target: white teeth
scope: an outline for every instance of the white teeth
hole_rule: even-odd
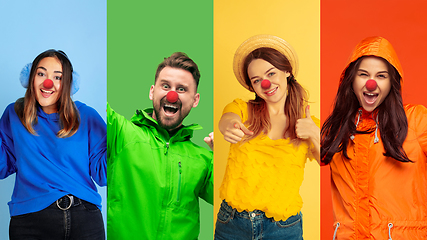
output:
[[[52,94],[54,92],[52,91],[48,91],[41,89],[41,91],[45,93]]]
[[[270,94],[276,90],[278,88],[275,88],[270,91],[266,93],[269,94]]]
[[[174,109],[178,109],[179,108],[172,105],[165,104],[165,107],[174,108]]]
[[[372,96],[376,96],[378,94],[372,93],[364,93],[367,95]]]

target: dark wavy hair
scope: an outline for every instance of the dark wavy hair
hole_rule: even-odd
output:
[[[31,133],[35,135],[36,133],[33,127],[38,122],[37,113],[37,108],[40,106],[36,98],[36,94],[34,91],[34,79],[39,62],[46,57],[52,57],[58,59],[61,63],[62,67],[61,90],[60,97],[58,98],[57,105],[61,128],[57,134],[57,136],[63,138],[73,136],[78,129],[80,120],[79,114],[71,98],[72,74],[73,70],[72,65],[66,54],[63,51],[51,49],[39,54],[34,60],[30,72],[28,87],[24,97],[17,100],[15,104],[15,111],[26,129]]]
[[[350,136],[354,134],[366,134],[371,132],[359,131],[356,130],[355,119],[360,105],[357,98],[354,93],[352,85],[360,65],[364,57],[361,57],[349,65],[339,86],[337,94],[334,103],[333,111],[329,116],[323,125],[321,131],[321,160],[325,165],[330,163],[335,153],[341,152],[346,159],[350,159],[347,153],[347,149],[350,140]],[[412,162],[408,157],[402,146],[406,138],[408,130],[408,121],[404,110],[401,93],[401,77],[397,70],[385,59],[382,58],[387,65],[391,84],[391,89],[388,95],[378,107],[378,118],[380,135],[382,140],[385,152],[382,154],[387,157],[391,157],[400,162]]]
[[[292,73],[292,67],[286,56],[276,50],[271,48],[263,47],[264,48],[259,48],[251,52],[246,58],[243,65],[245,81],[250,91],[254,92],[252,85],[247,72],[248,67],[251,62],[256,59],[262,59],[268,62],[281,71],[290,73],[290,75],[287,79],[287,85],[288,95],[286,99],[284,112],[289,119],[288,133],[290,133],[290,138],[295,145],[298,145],[302,140],[296,137],[295,126],[297,120],[303,117],[304,111],[304,105],[307,101],[307,92],[295,79]],[[247,141],[256,137],[261,133],[267,134],[270,127],[270,121],[268,111],[265,100],[256,95],[255,99],[248,102],[248,119],[245,123],[249,125],[248,129],[254,132],[252,136],[245,137],[244,141]],[[282,138],[286,138],[284,134]]]

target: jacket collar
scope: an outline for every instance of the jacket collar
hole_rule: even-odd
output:
[[[153,108],[148,108],[141,111],[142,110],[137,110],[135,115],[131,118],[131,122],[138,126],[146,126],[150,128],[154,131],[157,136],[160,135],[166,140],[172,142],[184,141],[190,139],[193,135],[193,131],[202,129],[201,125],[196,124],[192,124],[187,126],[184,126],[176,132],[176,134],[170,137],[168,131],[158,125],[157,121],[152,118]]]
[[[358,111],[361,111],[361,118],[366,119],[371,119],[375,120],[377,118],[378,112],[378,108],[375,109],[371,112],[369,112],[363,109],[363,107],[360,107]]]

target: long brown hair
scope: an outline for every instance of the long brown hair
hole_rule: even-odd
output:
[[[72,137],[78,129],[80,121],[79,114],[73,101],[72,101],[70,92],[73,79],[72,76],[73,69],[70,61],[64,52],[51,49],[39,54],[34,60],[30,72],[28,87],[24,97],[17,100],[15,104],[15,111],[26,129],[32,134],[37,135],[33,127],[38,122],[37,113],[38,109],[40,106],[36,99],[36,95],[34,91],[34,79],[39,62],[46,57],[53,57],[57,59],[61,62],[62,68],[61,94],[57,102],[57,106],[61,129],[58,131],[57,136],[61,138]]]
[[[264,48],[259,48],[251,52],[246,58],[244,63],[245,75],[245,79],[250,91],[254,92],[251,81],[250,80],[247,71],[249,64],[255,59],[262,59],[268,62],[281,71],[290,73],[290,75],[287,79],[287,88],[288,92],[285,104],[284,111],[289,120],[289,126],[287,130],[294,145],[300,145],[301,139],[297,138],[295,130],[296,121],[304,116],[304,106],[307,101],[307,92],[295,79],[292,73],[292,67],[288,59],[278,51],[272,48],[262,47]],[[251,136],[249,136],[243,140],[247,141],[254,138],[262,133],[267,134],[271,127],[270,118],[265,100],[256,95],[255,99],[248,101],[248,120],[244,123],[250,126],[247,128],[255,133]],[[285,138],[285,133],[283,133],[283,138]]]
[[[344,77],[339,86],[337,94],[334,103],[333,111],[326,121],[323,125],[321,131],[321,161],[326,164],[330,163],[334,154],[340,151],[346,159],[350,159],[347,152],[350,136],[354,134],[365,134],[370,132],[362,132],[356,130],[355,120],[360,104],[353,91],[352,85],[360,65],[364,57],[361,57],[349,65],[344,74]],[[390,78],[391,89],[388,95],[378,107],[378,118],[380,134],[385,149],[384,156],[391,157],[402,162],[411,162],[402,146],[407,135],[408,127],[408,121],[404,110],[401,93],[401,77],[397,70],[387,61],[383,59],[387,65]]]

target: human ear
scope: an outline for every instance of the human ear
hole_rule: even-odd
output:
[[[149,96],[150,100],[153,100],[154,90],[154,85],[152,85],[150,89]]]
[[[200,99],[200,94],[198,93],[196,93],[194,97],[193,108],[196,107],[197,107],[198,104]]]

